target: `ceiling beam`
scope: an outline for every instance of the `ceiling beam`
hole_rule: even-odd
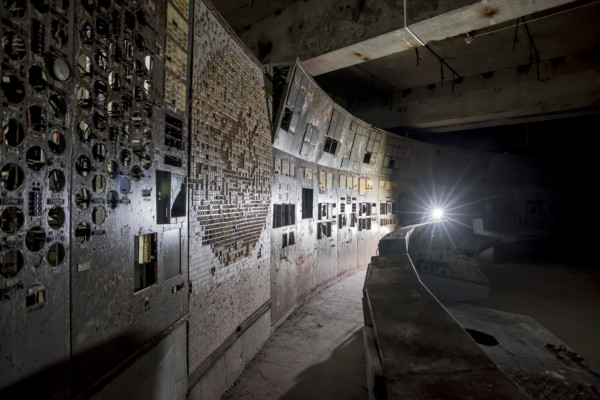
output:
[[[474,31],[529,15],[552,8],[575,2],[571,0],[482,0],[417,22],[405,24],[406,16],[411,14],[411,7],[417,5],[417,0],[409,0],[404,2],[404,21],[399,21],[397,29],[326,52],[326,53],[307,58],[302,61],[304,67],[311,75],[315,76],[415,48],[433,41],[437,41],[469,33]]]

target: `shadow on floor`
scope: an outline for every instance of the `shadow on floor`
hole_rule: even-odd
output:
[[[366,375],[366,365],[363,341],[363,331],[361,328],[334,350],[328,359],[307,369],[297,376],[297,383],[279,398],[284,400],[307,399],[332,399],[359,400],[368,398]]]

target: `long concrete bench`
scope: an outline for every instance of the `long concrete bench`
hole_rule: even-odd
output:
[[[529,397],[499,369],[420,281],[407,250],[407,243],[413,228],[409,227],[389,234],[380,241],[379,249],[380,255],[372,258],[365,281],[363,302],[365,322],[364,337],[367,360],[367,371],[370,399],[521,399]]]

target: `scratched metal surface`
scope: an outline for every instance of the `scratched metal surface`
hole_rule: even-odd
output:
[[[187,270],[186,266],[187,230],[187,214],[177,217],[170,215],[168,198],[174,200],[177,182],[173,176],[186,177],[187,151],[186,85],[182,86],[176,94],[172,92],[175,82],[182,82],[187,76],[190,36],[186,24],[190,18],[188,2],[182,2],[179,9],[166,2],[143,1],[123,4],[106,2],[89,8],[77,3],[75,17],[75,57],[86,55],[93,59],[92,76],[87,76],[78,69],[74,77],[76,87],[94,91],[93,106],[88,110],[74,105],[73,125],[77,127],[83,121],[91,126],[92,136],[88,141],[74,133],[72,165],[73,204],[72,223],[74,240],[71,250],[71,290],[72,348],[75,379],[71,380],[83,389],[104,370],[110,369],[145,342],[165,329],[187,312]],[[139,290],[135,288],[134,265],[141,256],[136,258],[136,236],[155,233],[156,277]],[[82,188],[92,192],[92,204],[83,211],[77,203],[77,194]],[[92,161],[92,172],[87,175],[79,173],[77,159],[84,154]],[[88,44],[80,30],[87,23],[95,24],[94,41]],[[86,222],[92,227],[89,240],[82,240],[75,228]],[[106,217],[103,223],[94,220],[93,207],[105,207]],[[112,22],[110,34],[103,35],[98,24],[101,19]],[[94,186],[94,177],[104,177],[107,185],[103,192]],[[107,66],[99,62],[102,51],[109,53]],[[98,145],[106,146],[106,156],[99,156],[95,150]],[[104,97],[96,88],[104,83],[109,88]],[[85,367],[92,361],[97,367],[92,371]],[[173,269],[171,263],[181,264]]]
[[[3,254],[1,355],[1,388],[28,377],[36,378],[44,368],[59,379],[53,390],[68,392],[68,370],[64,367],[72,356],[72,392],[77,394],[187,312],[187,216],[161,218],[158,199],[157,171],[167,171],[173,176],[187,176],[187,121],[184,103],[178,103],[164,86],[164,78],[186,82],[189,37],[166,26],[167,2],[103,2],[97,4],[82,2],[60,2],[50,8],[47,2],[10,2],[2,11],[3,54],[2,76],[13,76],[21,81],[25,97],[18,102],[18,90],[3,84],[2,104],[3,130],[1,169],[21,168],[24,180],[17,188],[13,178],[3,179],[0,212],[4,213],[1,249]],[[156,282],[138,293],[134,290],[135,236],[156,233]],[[16,251],[23,256],[22,270],[13,275],[7,254]],[[168,12],[183,21],[190,19],[187,2],[179,2],[180,10]],[[6,220],[18,210],[24,215],[20,228]],[[23,127],[24,137],[21,143],[12,131],[15,123]],[[164,51],[180,65],[164,65]],[[178,54],[169,54],[169,41],[177,42]],[[180,129],[166,132],[166,118]],[[55,221],[59,209],[65,217],[61,225]],[[36,121],[39,110],[45,115],[45,121]],[[94,368],[83,368],[93,359]]]
[[[2,42],[1,60],[2,90],[0,96],[0,114],[2,118],[2,134],[0,144],[1,185],[0,190],[0,214],[2,222],[0,233],[0,320],[0,389],[47,367],[54,367],[44,384],[57,382],[64,386],[68,380],[68,370],[65,365],[70,353],[69,318],[70,296],[70,214],[69,199],[71,191],[70,170],[72,147],[70,100],[72,96],[73,35],[70,29],[73,18],[73,5],[56,9],[49,13],[47,7],[20,2],[10,2],[0,9]]]

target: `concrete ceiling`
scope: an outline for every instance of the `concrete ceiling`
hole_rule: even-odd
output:
[[[267,64],[286,64],[300,58],[322,88],[352,113],[379,127],[399,131],[403,129],[447,131],[540,120],[565,116],[600,114],[600,1],[536,0],[463,0],[415,1],[332,0],[316,1],[212,0],[216,7],[258,59]],[[445,101],[456,104],[456,109],[470,110],[472,116],[457,111],[437,114],[424,113],[419,109],[411,113],[416,104],[441,104]],[[478,103],[485,103],[490,94],[482,91],[479,80],[493,77],[488,85],[494,94],[504,91],[504,97],[494,99],[488,109],[481,109]]]
[[[298,0],[282,0],[278,1],[258,0],[216,0],[212,2],[235,32],[239,34],[243,32],[257,22],[279,13],[285,8]]]
[[[521,67],[530,63],[531,50],[528,29],[540,61],[549,60],[560,62],[563,57],[600,48],[600,1],[540,12],[525,19],[527,30],[521,19],[518,30],[514,20],[469,32],[470,39],[464,34],[426,44],[434,52],[422,47],[417,47],[419,59],[418,64],[416,51],[404,51],[328,73],[318,78],[319,84],[333,92],[344,92],[343,88],[350,81],[363,81],[367,83],[365,89],[374,84],[379,90],[389,91],[390,87],[397,91],[433,84],[442,84],[440,61],[432,52],[445,61],[444,76],[446,80],[451,80],[453,76],[452,69],[464,78],[513,67]]]

